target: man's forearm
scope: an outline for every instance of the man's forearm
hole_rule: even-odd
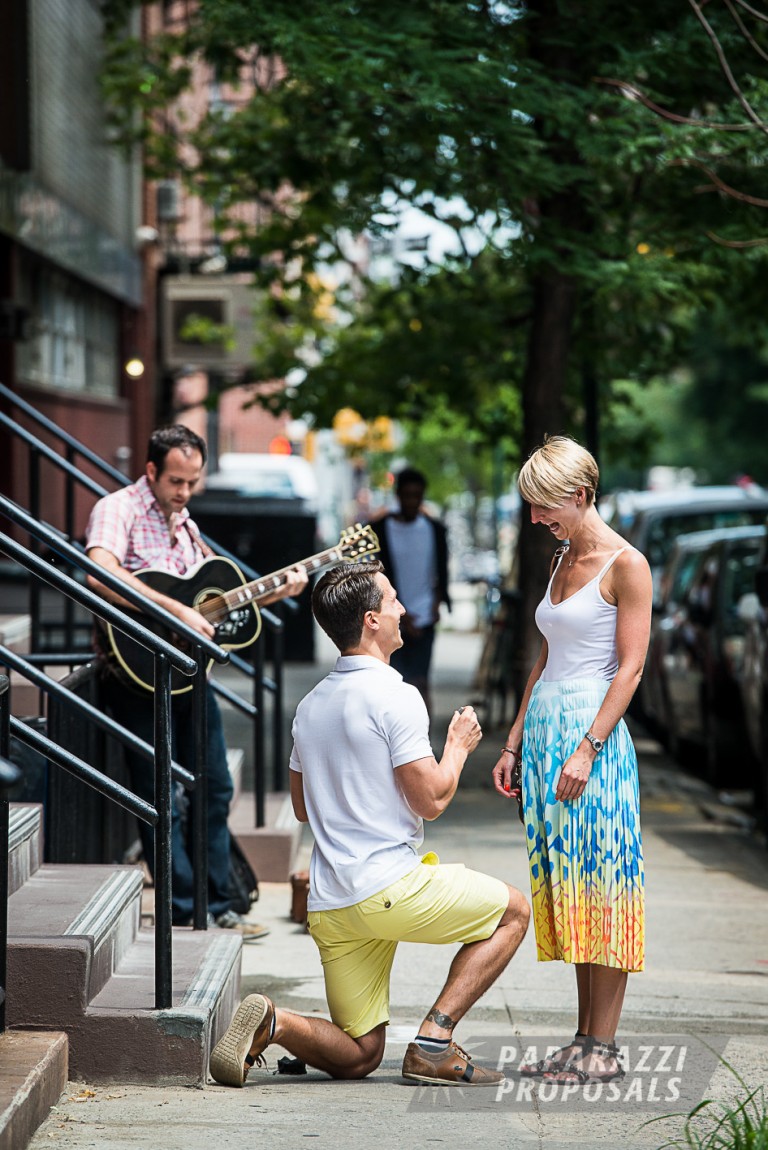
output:
[[[434,801],[437,809],[433,818],[439,817],[450,804],[456,792],[462,772],[468,756],[463,748],[454,747],[445,749],[444,753],[437,767],[439,773],[435,780],[435,788]]]

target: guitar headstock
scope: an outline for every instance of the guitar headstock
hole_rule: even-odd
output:
[[[342,558],[346,561],[360,561],[366,557],[374,554],[380,550],[380,546],[378,538],[370,525],[363,526],[359,523],[341,531],[339,546]]]

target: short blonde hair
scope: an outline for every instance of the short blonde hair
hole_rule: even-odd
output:
[[[599,482],[599,469],[593,456],[572,438],[564,436],[546,436],[543,444],[532,453],[521,469],[517,483],[521,495],[526,502],[548,508],[553,508],[563,503],[581,487],[585,489],[587,505],[594,500]]]

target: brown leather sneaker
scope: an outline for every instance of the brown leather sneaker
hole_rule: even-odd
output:
[[[408,1080],[439,1085],[472,1086],[493,1086],[505,1080],[505,1074],[473,1065],[471,1057],[453,1041],[446,1050],[441,1052],[432,1052],[425,1050],[413,1042],[408,1045],[402,1068],[402,1076]]]
[[[269,1043],[271,1026],[274,1015],[274,1005],[268,997],[258,994],[251,994],[243,1000],[237,1010],[228,1029],[213,1050],[210,1060],[210,1074],[220,1084],[236,1087],[243,1087],[249,1070],[254,1064],[260,1067],[267,1065],[262,1054]]]

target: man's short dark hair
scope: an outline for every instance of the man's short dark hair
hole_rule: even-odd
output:
[[[158,475],[163,472],[167,455],[172,449],[177,448],[187,455],[194,451],[200,452],[204,465],[207,460],[207,447],[205,442],[202,438],[187,427],[180,424],[176,424],[156,429],[150,437],[147,452],[147,462],[151,462],[155,465]]]
[[[315,619],[341,653],[357,646],[361,639],[365,614],[369,611],[379,611],[384,594],[374,575],[384,571],[383,564],[376,559],[364,563],[343,564],[332,569],[324,574],[317,583],[312,594],[312,608]]]
[[[406,486],[411,485],[417,485],[426,491],[427,485],[427,480],[425,475],[416,468],[406,467],[397,474],[396,479],[395,491],[398,493]]]

